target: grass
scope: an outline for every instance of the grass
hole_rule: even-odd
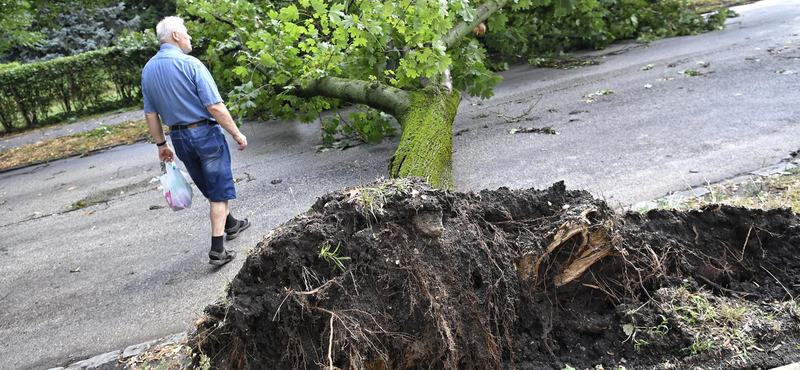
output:
[[[320,253],[318,257],[324,260],[329,263],[329,265],[333,264],[340,269],[343,274],[346,270],[346,269],[342,261],[345,260],[350,260],[350,257],[344,256],[338,256],[339,246],[340,248],[341,243],[337,244],[336,248],[331,252],[331,245],[326,241],[321,248]]]
[[[705,352],[715,352],[719,349],[725,349],[734,354],[747,356],[747,351],[756,343],[752,335],[756,328],[765,326],[770,319],[764,319],[762,315],[758,315],[758,306],[752,303],[724,297],[716,297],[709,292],[702,290],[690,293],[685,287],[673,290],[664,290],[666,301],[662,306],[666,313],[674,317],[680,330],[693,335],[694,339],[688,347],[682,349],[688,355],[695,355]]]
[[[383,206],[386,202],[386,198],[399,194],[404,194],[413,190],[409,180],[404,177],[399,179],[386,180],[380,179],[374,187],[351,188],[343,191],[349,201],[357,203],[362,207],[362,211],[366,217],[371,215],[377,219],[377,215],[383,213]]]
[[[698,13],[704,13],[715,10],[721,7],[726,7],[724,8],[740,5],[752,3],[758,0],[687,0],[686,4],[689,8]]]
[[[190,360],[191,348],[183,341],[179,344],[154,347],[144,352],[125,361],[125,368],[132,370],[179,370],[188,368],[188,364]],[[202,356],[199,369],[209,369],[211,366],[204,366],[209,362],[207,356]]]
[[[659,202],[659,208],[677,209],[679,210],[692,209],[711,204],[725,204],[750,208],[770,209],[775,208],[791,208],[794,213],[800,212],[800,169],[782,172],[784,173],[765,176],[754,176],[739,184],[734,184],[723,182],[716,184],[710,184],[705,187],[710,193],[700,197],[692,197],[669,202],[665,201]]]
[[[52,160],[89,152],[92,150],[112,145],[131,144],[138,139],[149,137],[148,127],[145,120],[141,120],[108,126],[102,126],[94,130],[48,140],[0,152],[0,170],[26,164]]]

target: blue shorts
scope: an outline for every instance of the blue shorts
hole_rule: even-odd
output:
[[[195,184],[205,197],[214,202],[224,201],[237,198],[232,173],[230,151],[221,127],[216,124],[189,129],[174,130],[169,133],[175,153],[183,163]]]

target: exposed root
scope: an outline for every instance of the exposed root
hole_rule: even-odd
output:
[[[194,353],[205,354],[218,369],[295,369],[400,370],[426,368],[438,370],[529,369],[552,368],[568,363],[579,368],[618,364],[622,356],[633,363],[630,368],[653,368],[666,359],[684,361],[687,351],[706,351],[716,344],[718,353],[764,359],[750,341],[777,341],[776,333],[796,337],[797,319],[790,324],[766,322],[765,317],[788,317],[800,311],[797,301],[774,303],[784,311],[762,305],[798,295],[800,283],[795,245],[800,245],[800,232],[796,215],[786,211],[749,211],[724,206],[687,213],[668,211],[615,215],[606,205],[583,192],[567,192],[562,183],[544,191],[503,189],[465,194],[433,189],[414,179],[403,190],[371,197],[366,192],[332,193],[320,198],[312,210],[273,230],[248,258],[231,286],[226,300],[208,307],[193,339]],[[334,270],[319,255],[319,245],[338,245],[339,256],[351,258]],[[766,311],[737,322],[741,308]],[[715,323],[710,331],[688,324],[692,319]],[[741,295],[753,300],[745,303],[716,295]],[[385,183],[368,189],[395,189],[397,183]],[[713,303],[725,304],[725,311],[712,311]],[[355,197],[375,199],[375,203],[354,202]],[[711,343],[725,333],[727,342]],[[701,290],[698,284],[713,287],[713,292]],[[782,351],[783,359],[800,356]],[[733,369],[742,361],[724,362]],[[702,317],[691,316],[703,310],[710,312]],[[677,351],[680,357],[663,357]],[[774,348],[762,342],[758,348]]]

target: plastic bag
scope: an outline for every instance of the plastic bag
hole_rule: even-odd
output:
[[[162,185],[166,201],[173,211],[178,211],[186,208],[190,208],[192,203],[193,191],[186,178],[175,162],[166,162],[166,173],[158,178]]]

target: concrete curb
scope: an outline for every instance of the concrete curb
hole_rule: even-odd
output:
[[[0,174],[24,168],[40,165],[47,164],[54,161],[65,159],[78,156],[85,156],[100,153],[113,148],[124,145],[130,145],[150,140],[150,136],[136,138],[132,143],[122,142],[108,145],[87,151],[78,152],[68,155],[46,160],[23,164],[8,168],[0,169]]]
[[[800,362],[796,362],[798,363],[795,363],[779,367],[771,369],[769,370],[800,370]]]
[[[657,209],[664,205],[678,204],[684,199],[697,197],[701,197],[711,192],[707,187],[696,187],[689,190],[671,193],[663,197],[653,200],[639,202],[628,207],[622,207],[620,211],[636,211]],[[727,185],[739,185],[756,176],[765,176],[784,173],[790,170],[797,169],[798,165],[794,163],[797,160],[792,159],[788,161],[776,164],[753,171],[747,174],[734,177],[730,179],[720,181],[716,184],[724,183]]]
[[[182,341],[188,338],[188,332],[182,332],[167,337],[130,346],[122,350],[118,350],[106,353],[84,360],[76,362],[66,367],[55,367],[48,370],[85,370],[96,369],[104,365],[109,364],[115,361],[122,361],[139,355],[152,348],[171,345]]]

